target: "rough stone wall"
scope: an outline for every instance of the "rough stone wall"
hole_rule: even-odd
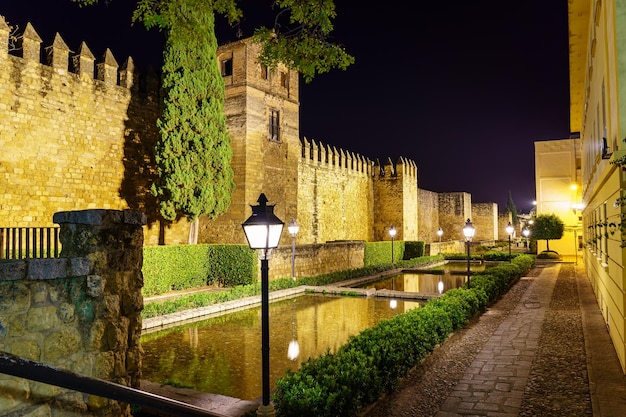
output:
[[[57,259],[6,260],[0,262],[0,350],[31,360],[68,370],[78,374],[138,388],[141,375],[141,352],[140,348],[142,299],[141,292],[143,281],[141,276],[144,215],[135,211],[87,210],[80,212],[61,212],[54,215],[54,222],[61,225],[62,257]],[[103,398],[16,377],[0,374],[0,415],[130,416],[130,406]]]
[[[475,235],[473,240],[477,242],[482,241],[490,241],[498,239],[499,230],[498,215],[498,207],[496,203],[473,203],[471,207],[471,219],[476,230]]]
[[[451,193],[441,193],[438,195],[439,203],[439,219],[440,225],[444,231],[444,236],[447,236],[447,240],[465,240],[462,229],[468,217],[473,222],[471,207],[472,207],[471,198],[470,194],[463,192],[453,192]]]
[[[444,233],[442,236],[442,242],[449,240],[450,235],[450,231],[445,230],[440,224],[439,217],[439,195],[438,193],[422,189],[418,189],[418,208],[419,212],[418,217],[418,232],[419,240],[422,240],[426,242],[439,242],[439,236],[437,235],[437,231],[441,226]]]
[[[50,227],[54,212],[94,208],[117,209],[133,208],[148,214],[147,243],[158,244],[159,229],[156,219],[156,203],[149,190],[155,171],[152,151],[157,134],[155,122],[158,112],[158,78],[154,73],[137,76],[130,57],[120,69],[111,51],[107,50],[100,59],[96,59],[85,43],[80,44],[74,55],[58,33],[48,50],[49,62],[40,63],[40,53],[43,41],[31,25],[27,24],[20,38],[21,56],[8,55],[8,25],[0,18],[0,147],[0,189],[5,190],[0,207],[0,217],[5,225],[19,227]],[[173,227],[169,242],[186,242],[187,231],[178,232]]]
[[[373,237],[375,241],[391,240],[389,230],[393,225],[397,230],[396,240],[418,240],[418,202],[417,169],[415,163],[402,157],[394,164],[390,159],[383,165],[376,163],[374,167],[373,185],[374,193],[374,216]]]
[[[339,240],[372,240],[373,204],[373,195],[371,173],[372,162],[365,158],[329,146],[304,139],[298,167],[298,214],[297,221],[300,226],[298,241],[304,243],[320,243]]]
[[[346,242],[334,242],[323,244],[312,244],[298,245],[294,253],[294,263],[295,277],[307,277],[330,273],[343,270],[361,268],[364,266],[364,241],[348,241]],[[272,251],[269,264],[270,270],[270,280],[278,278],[287,277],[291,277],[291,246],[281,246]]]

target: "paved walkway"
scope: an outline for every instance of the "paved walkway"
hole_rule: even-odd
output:
[[[626,417],[626,377],[622,371],[584,269],[580,261],[576,264],[538,264],[542,271],[532,282],[517,305],[486,342],[462,378],[456,385],[437,413],[435,417],[476,416],[495,417],[592,415],[596,417]],[[572,288],[573,297],[562,296],[556,304],[553,299],[562,295],[554,291],[562,268],[567,268],[566,272],[571,280],[568,285]],[[567,330],[578,332],[579,328],[582,332],[580,352],[567,345]],[[561,372],[559,362],[570,361],[569,368],[574,368],[576,359],[587,365],[585,369],[573,369],[575,376],[565,375],[570,369]],[[562,311],[570,309],[566,324],[569,328],[565,330],[558,328],[559,322],[565,320]],[[548,353],[551,357],[547,365],[542,363]],[[585,404],[591,397],[591,407]],[[555,343],[562,346],[548,346]],[[567,287],[559,287],[558,292]],[[576,355],[575,360],[568,355]],[[579,386],[582,380],[585,387]]]

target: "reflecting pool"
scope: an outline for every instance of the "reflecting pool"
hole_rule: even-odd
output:
[[[463,287],[467,280],[467,263],[459,262],[450,262],[435,269],[431,272],[424,270],[413,272],[405,271],[399,274],[386,277],[378,281],[368,283],[361,286],[363,288],[374,288],[377,290],[390,290],[404,292],[412,292],[431,295],[439,295],[451,289]],[[470,272],[477,272],[485,269],[485,264],[473,263],[470,266]]]
[[[141,342],[144,351],[142,373],[144,379],[159,383],[172,382],[203,392],[226,395],[246,400],[251,400],[260,397],[262,392],[261,367],[261,317],[260,306],[177,327],[142,335]],[[334,352],[347,341],[349,337],[375,325],[380,321],[423,305],[423,301],[397,301],[397,306],[392,310],[388,299],[321,295],[303,295],[295,298],[270,303],[270,385],[273,390],[276,379],[285,375],[288,369],[295,370],[310,357],[314,358],[329,351]],[[292,341],[296,341],[299,353],[295,359],[289,359],[288,354],[294,354],[296,344]]]

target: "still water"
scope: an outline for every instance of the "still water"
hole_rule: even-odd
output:
[[[374,288],[378,290],[384,289],[405,292],[413,292],[432,295],[439,295],[451,289],[463,287],[467,281],[467,264],[462,262],[448,262],[439,269],[439,273],[428,273],[424,271],[416,272],[411,272],[405,271],[401,274],[390,276],[382,280],[365,284],[361,288]],[[471,272],[481,271],[485,269],[485,264],[471,263],[470,268]]]
[[[258,398],[262,394],[261,365],[261,317],[260,306],[169,329],[143,335],[141,341],[144,351],[142,372],[144,379],[160,383],[175,382],[202,392],[220,394],[247,400]],[[314,358],[329,351],[334,352],[347,341],[349,337],[375,325],[380,321],[423,305],[421,301],[397,301],[396,309],[391,309],[389,299],[380,298],[342,297],[323,295],[303,295],[292,299],[270,303],[270,386],[274,388],[276,379],[285,375],[288,369],[295,370],[310,357]],[[294,340],[298,341],[299,355],[293,360],[288,358],[289,345]]]

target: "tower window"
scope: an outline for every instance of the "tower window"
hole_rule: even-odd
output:
[[[221,61],[221,70],[222,76],[232,76],[233,74],[233,65],[232,58],[228,58]]]
[[[261,72],[261,78],[265,80],[269,79],[269,74],[268,67],[265,65],[261,64],[260,70]]]
[[[269,134],[270,140],[276,141],[280,141],[279,110],[271,110],[270,114],[269,125]]]
[[[281,72],[280,75],[280,82],[282,87],[287,88],[289,87],[289,81],[288,74],[283,72]]]

